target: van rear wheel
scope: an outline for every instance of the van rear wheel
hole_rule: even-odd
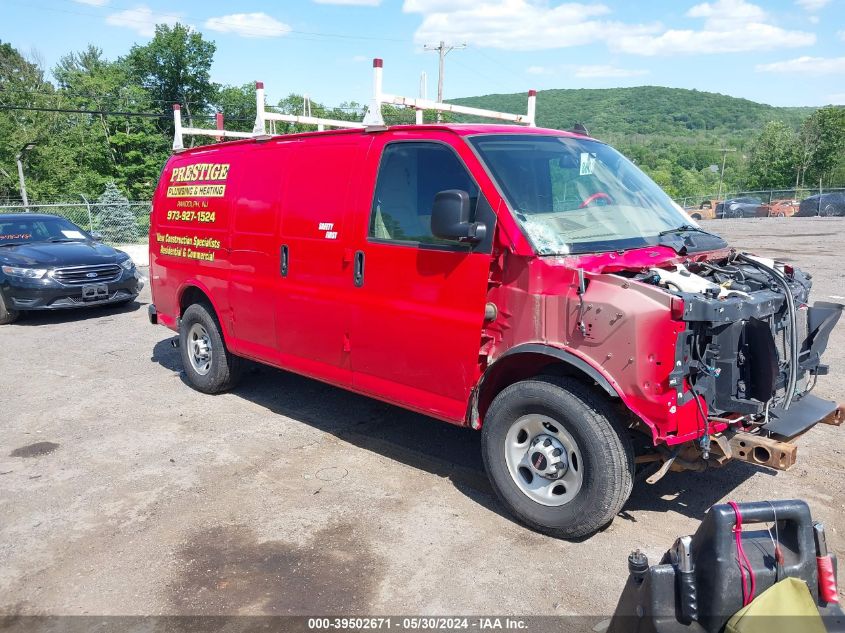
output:
[[[240,377],[243,361],[227,350],[217,318],[210,306],[197,302],[186,309],[180,323],[179,333],[181,357],[187,380],[193,388],[205,393],[216,394],[232,388]]]
[[[606,399],[575,378],[551,378],[520,381],[504,389],[493,401],[486,415],[482,431],[482,448],[485,467],[497,496],[520,521],[536,530],[561,538],[578,538],[592,534],[611,521],[622,508],[632,490],[634,466],[633,448],[625,428],[618,425],[613,411]]]

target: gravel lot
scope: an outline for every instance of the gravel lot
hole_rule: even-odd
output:
[[[791,471],[777,474],[740,463],[701,474],[671,474],[653,487],[642,483],[611,527],[584,542],[561,542],[532,532],[513,522],[495,500],[481,468],[478,434],[274,369],[257,366],[236,391],[221,396],[205,396],[184,385],[171,331],[147,323],[147,289],[133,307],[32,316],[13,326],[0,327],[0,403],[0,614],[571,614],[610,615],[626,578],[626,556],[639,546],[654,560],[680,535],[693,532],[709,505],[729,499],[803,498],[827,526],[829,544],[841,558],[845,555],[843,429],[820,425],[800,441],[799,462]],[[705,226],[730,238],[736,246],[792,262],[814,273],[816,300],[844,300],[845,220],[796,218],[711,221]],[[845,402],[845,324],[838,325],[826,357],[833,375],[820,379],[817,394]]]

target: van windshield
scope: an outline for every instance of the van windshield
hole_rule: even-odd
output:
[[[469,139],[497,182],[539,255],[559,255],[627,249],[657,244],[662,233],[690,225],[691,221],[651,179],[618,152],[605,144],[591,140],[564,137],[516,134],[512,135],[479,135]]]

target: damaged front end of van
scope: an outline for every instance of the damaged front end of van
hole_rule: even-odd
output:
[[[725,240],[697,225],[632,164],[609,147],[592,139],[501,137],[473,141],[509,203],[520,230],[530,242],[534,255],[522,261],[523,269],[510,259],[494,269],[490,299],[497,307],[497,319],[486,326],[483,354],[488,366],[478,392],[475,422],[481,426],[489,403],[484,392],[496,393],[502,385],[534,375],[576,377],[609,396],[634,441],[637,465],[653,484],[671,470],[703,470],[736,459],[783,471],[796,463],[796,439],[820,422],[838,425],[844,420],[842,407],[813,393],[818,377],[829,373],[822,359],[830,336],[842,313],[842,304],[821,302],[810,305],[811,276],[792,265],[731,249]],[[497,268],[510,272],[510,279],[496,279]]]
[[[843,408],[812,393],[819,376],[828,374],[828,366],[821,361],[831,333],[842,314],[843,304],[824,302],[808,305],[812,277],[791,265],[734,251],[725,257],[675,265],[672,270],[653,268],[632,277],[638,283],[655,285],[671,295],[675,316],[683,326],[675,342],[674,364],[667,377],[667,387],[675,389],[680,407],[691,401],[695,403],[703,426],[700,436],[684,454],[678,450],[660,454],[664,464],[661,475],[678,460],[709,463],[721,463],[733,458],[785,471],[796,462],[797,448],[793,441],[819,422],[841,424]]]

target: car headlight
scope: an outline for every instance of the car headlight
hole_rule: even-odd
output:
[[[9,266],[4,265],[2,268],[3,273],[10,276],[27,279],[40,279],[47,273],[47,269],[40,269],[23,267]]]
[[[131,258],[127,258],[127,259],[120,262],[120,264],[125,270],[129,271],[133,270],[135,266],[134,263]]]

